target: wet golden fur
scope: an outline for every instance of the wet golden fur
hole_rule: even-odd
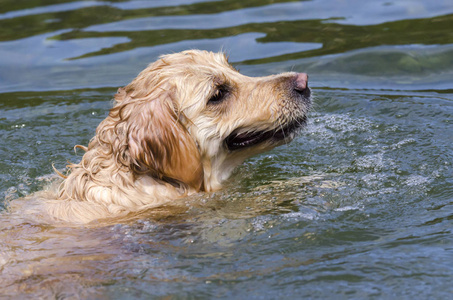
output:
[[[223,54],[192,50],[164,56],[144,69],[128,86],[119,89],[115,97],[115,103],[107,118],[100,123],[88,147],[78,146],[86,151],[79,163],[70,165],[68,173],[58,190],[58,199],[46,199],[45,210],[53,219],[76,223],[87,223],[97,219],[119,218],[148,209],[159,207],[171,201],[197,192],[218,190],[230,175],[235,167],[249,157],[294,139],[295,131],[282,132],[286,136],[282,139],[271,138],[245,149],[230,150],[225,145],[226,138],[233,133],[267,132],[280,129],[292,122],[303,122],[309,107],[309,95],[301,100],[293,94],[295,72],[256,78],[244,76],[231,67]]]

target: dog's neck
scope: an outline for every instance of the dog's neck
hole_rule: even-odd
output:
[[[89,203],[105,207],[105,210],[112,215],[117,215],[121,213],[133,212],[159,206],[173,199],[180,198],[191,193],[196,192],[186,186],[170,184],[146,174],[135,174],[128,168],[118,163],[113,155],[106,156],[101,154],[98,147],[91,147],[83,156],[80,163],[70,165],[70,172],[61,185],[59,191],[59,200],[64,200]]]
[[[242,155],[235,153],[222,152],[214,156],[202,155],[203,168],[204,172],[204,191],[209,192],[215,191],[221,189],[225,182],[231,175],[237,166],[243,163],[249,156],[244,153]]]

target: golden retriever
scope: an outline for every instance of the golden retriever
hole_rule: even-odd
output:
[[[94,220],[109,218],[120,218],[129,214],[158,207],[196,192],[218,190],[234,169],[248,157],[291,141],[306,122],[311,101],[307,74],[294,72],[255,78],[242,75],[230,65],[223,54],[196,50],[191,50],[163,56],[144,70],[127,86],[119,89],[115,97],[115,103],[107,118],[101,122],[88,146],[75,146],[85,151],[80,163],[68,165],[68,173],[58,189],[57,199],[45,200],[45,210],[53,219],[76,223],[88,223]]]

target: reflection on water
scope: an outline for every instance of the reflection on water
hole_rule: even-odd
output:
[[[422,70],[425,78],[431,79],[441,65],[450,82],[452,61],[450,50],[437,54],[434,60],[410,56],[418,51],[417,45],[450,45],[453,41],[451,32],[453,7],[449,1],[414,1],[399,2],[375,1],[365,4],[360,1],[349,0],[347,5],[338,0],[313,1],[228,1],[188,2],[184,5],[177,1],[173,6],[166,3],[137,1],[125,2],[74,2],[59,4],[49,2],[49,6],[40,6],[28,9],[19,9],[12,4],[10,10],[0,15],[0,57],[2,85],[0,91],[62,90],[124,85],[151,61],[155,60],[162,53],[175,52],[190,48],[200,48],[215,51],[223,50],[231,55],[232,62],[243,65],[260,65],[273,62],[280,64],[297,59],[312,58],[317,61],[331,59],[327,56],[359,50],[363,55],[347,62],[340,56],[338,63],[346,64],[346,72],[351,65],[362,76],[379,75],[382,70],[413,73]],[[376,54],[370,58],[366,48],[397,45],[394,54],[392,47],[382,52],[379,47]],[[337,82],[336,87],[348,87],[356,78]],[[360,82],[368,87],[374,83],[374,77]],[[310,70],[312,76],[318,76],[319,69]],[[323,81],[324,77],[319,73],[320,79],[313,84]],[[409,48],[399,50],[403,45]]]
[[[107,114],[116,87],[126,84],[143,68],[161,54],[192,48],[226,51],[235,65],[248,75],[257,76],[293,70],[309,72],[316,104],[308,127],[293,143],[251,159],[238,168],[224,190],[187,198],[178,213],[167,207],[126,224],[77,228],[44,225],[26,216],[4,211],[0,217],[0,294],[5,297],[146,299],[152,297],[225,298],[392,298],[399,294],[404,298],[449,298],[451,294],[453,236],[451,232],[453,193],[452,148],[453,92],[453,4],[449,1],[349,1],[326,0],[300,1],[7,1],[0,6],[0,153],[0,190],[3,206],[8,202],[31,205],[36,192],[49,187],[54,180],[52,166],[63,169],[67,161],[77,161],[81,156],[71,151],[74,144],[87,144],[97,125]]]

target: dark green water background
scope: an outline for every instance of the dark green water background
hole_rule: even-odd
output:
[[[0,203],[28,195],[43,188],[54,165],[61,170],[67,162],[81,159],[71,149],[76,144],[87,144],[97,125],[106,116],[116,87],[126,85],[141,70],[161,54],[193,48],[227,52],[234,65],[247,75],[259,76],[292,70],[309,73],[315,104],[308,127],[293,143],[249,160],[237,170],[224,191],[196,196],[205,206],[191,208],[185,217],[158,221],[145,219],[135,223],[99,229],[79,228],[79,240],[67,238],[66,229],[23,224],[0,229],[0,296],[105,299],[193,298],[256,299],[293,299],[308,298],[331,299],[447,299],[453,297],[453,0],[410,0],[216,1],[37,1],[0,0]],[[28,236],[34,231],[47,238],[33,239]],[[51,262],[65,259],[67,268]],[[15,236],[16,230],[29,234]]]

